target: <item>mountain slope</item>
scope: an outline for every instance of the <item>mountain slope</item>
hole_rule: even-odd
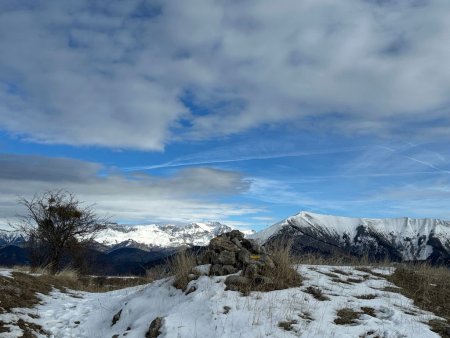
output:
[[[450,222],[437,219],[425,219],[403,218],[381,219],[355,218],[316,214],[308,212],[301,212],[251,236],[264,244],[283,237],[291,238],[293,242],[293,247],[298,253],[313,252],[327,255],[340,254],[347,254],[359,256],[366,255],[370,258],[379,259],[387,258],[399,261],[429,260],[434,262],[449,263],[450,255]]]

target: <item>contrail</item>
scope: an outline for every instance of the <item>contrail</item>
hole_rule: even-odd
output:
[[[450,171],[445,169],[440,168],[431,163],[409,156],[401,154],[396,150],[386,146],[380,146],[380,148],[382,148],[392,152],[392,153],[396,153],[401,156],[410,160],[418,163],[428,167],[442,173],[450,174]]]
[[[309,152],[295,152],[276,154],[272,154],[253,156],[246,156],[237,158],[229,159],[204,160],[192,161],[181,161],[177,160],[155,165],[151,165],[130,167],[122,168],[122,170],[126,172],[146,170],[175,167],[191,166],[213,164],[226,163],[246,161],[255,160],[261,160],[282,158],[295,157],[318,155],[352,152],[362,150],[367,148],[365,147],[354,147],[352,148],[346,148],[340,149],[319,151]]]

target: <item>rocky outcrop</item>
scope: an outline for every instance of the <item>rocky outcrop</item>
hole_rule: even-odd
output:
[[[274,261],[264,247],[260,246],[256,241],[244,238],[244,234],[237,230],[220,235],[211,240],[211,242],[202,256],[201,263],[206,264],[211,264],[210,271],[210,275],[216,276],[229,275],[225,282],[227,290],[240,291],[254,289],[276,289],[277,280],[275,282],[273,272],[276,268]]]

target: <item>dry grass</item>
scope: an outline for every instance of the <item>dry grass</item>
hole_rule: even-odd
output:
[[[274,282],[267,291],[272,290],[277,290],[300,286],[302,283],[302,278],[293,267],[294,262],[291,253],[292,242],[288,241],[283,242],[278,242],[273,244],[269,250],[269,254],[274,263],[275,268],[266,268],[263,274]]]
[[[385,278],[402,289],[396,290],[407,297],[413,299],[415,305],[425,310],[432,312],[437,315],[444,318],[447,322],[439,321],[430,321],[430,325],[432,329],[440,334],[444,337],[450,337],[450,269],[446,267],[441,267],[431,266],[427,264],[419,264],[415,265],[403,266],[398,267],[392,275]]]
[[[310,286],[304,291],[310,294],[316,299],[320,301],[325,301],[330,299],[326,295],[325,296],[321,289],[318,289],[320,288]]]
[[[371,300],[377,298],[377,295],[373,294],[364,294],[362,295],[356,296],[354,297],[358,299]]]
[[[375,309],[371,307],[361,307],[361,311],[355,311],[354,309],[348,308],[344,308],[337,311],[337,317],[334,321],[335,324],[342,325],[351,325],[356,324],[361,315],[368,315],[374,317],[376,317],[375,313]]]
[[[361,313],[357,312],[350,308],[344,308],[337,311],[337,317],[334,321],[335,324],[342,325],[349,325],[356,324],[356,321],[359,317]]]
[[[293,329],[293,325],[297,324],[299,322],[296,320],[290,320],[286,321],[282,321],[278,323],[278,326],[284,330],[287,331],[292,331]]]
[[[190,281],[197,278],[198,276],[193,269],[196,265],[196,260],[195,256],[185,250],[182,250],[173,257],[169,259],[168,265],[170,274],[174,276],[173,286],[184,291]]]
[[[145,276],[149,283],[160,279],[162,279],[170,276],[170,270],[166,263],[165,265],[159,265],[146,270],[146,274]]]

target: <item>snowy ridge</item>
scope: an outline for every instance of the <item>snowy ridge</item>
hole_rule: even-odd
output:
[[[404,260],[425,260],[432,254],[433,248],[429,244],[432,239],[438,239],[444,248],[450,249],[450,221],[436,219],[396,218],[378,219],[345,217],[312,213],[303,211],[251,236],[259,241],[264,242],[290,228],[294,228],[301,232],[309,231],[324,238],[329,238],[348,245],[361,246],[375,243],[374,237],[382,238],[384,242],[399,250]]]
[[[98,234],[95,241],[107,246],[114,246],[123,243],[123,246],[131,246],[135,243],[149,247],[176,247],[184,245],[194,245],[203,246],[207,245],[211,239],[225,232],[231,231],[232,228],[218,222],[213,222],[209,223],[191,223],[180,226],[171,224],[163,225],[155,225],[157,224],[129,226],[112,225]]]

